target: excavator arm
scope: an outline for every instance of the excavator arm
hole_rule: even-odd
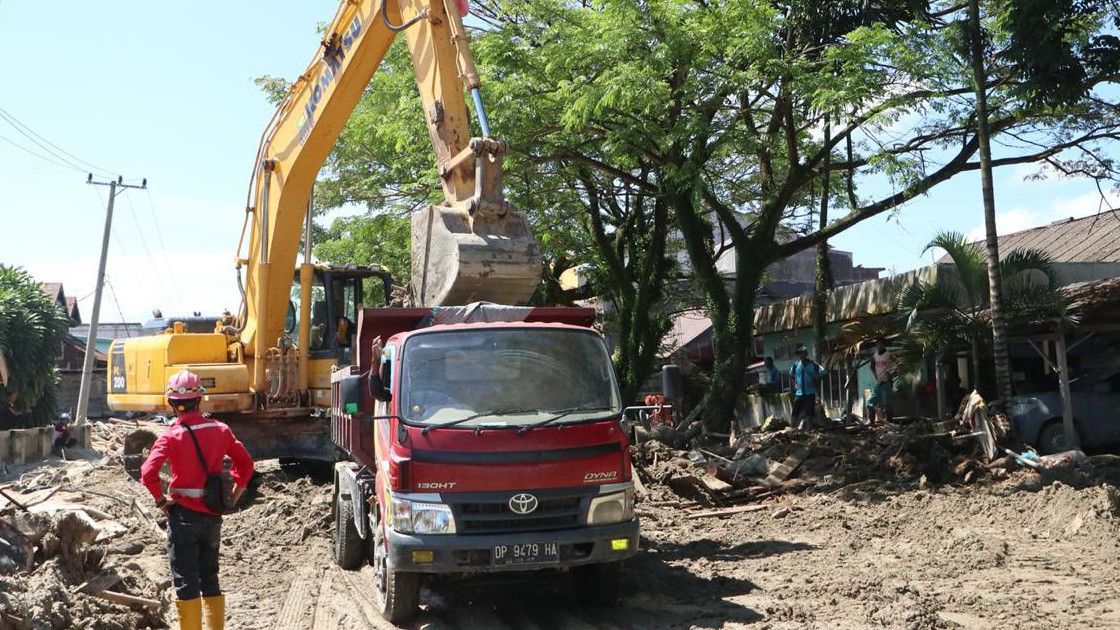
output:
[[[412,219],[412,303],[426,307],[482,300],[505,303],[525,303],[540,280],[540,249],[523,216],[502,197],[501,174],[505,143],[491,138],[479,91],[480,85],[457,0],[343,0],[307,70],[294,82],[263,135],[254,166],[245,223],[251,227],[246,249],[243,234],[238,256],[239,269],[245,267],[244,303],[234,344],[246,360],[251,359],[251,381],[256,392],[266,391],[266,358],[281,337],[300,237],[309,208],[309,200],[317,174],[398,32],[406,35],[444,194],[444,202],[415,213]],[[473,98],[483,136],[471,138],[465,93]],[[309,261],[305,261],[300,284],[308,285]],[[307,348],[305,325],[296,346]]]
[[[398,32],[406,34],[443,190],[443,201],[412,215],[412,303],[421,306],[455,305],[481,300],[516,304],[527,300],[540,280],[540,249],[524,218],[503,199],[501,180],[504,143],[491,137],[458,0],[342,0],[308,69],[293,84],[263,134],[254,163],[237,263],[243,301],[239,315],[222,317],[213,333],[189,332],[183,322],[174,322],[164,334],[114,341],[109,356],[108,404],[116,411],[166,412],[164,388],[169,376],[184,368],[199,374],[205,388],[202,410],[220,413],[256,457],[333,458],[336,454],[323,413],[330,404],[330,378],[333,367],[351,358],[348,313],[355,318],[365,278],[381,276],[388,294],[389,276],[383,269],[331,269],[312,265],[310,250],[310,195],[319,170]],[[466,94],[473,99],[483,137],[471,137]],[[306,233],[298,292],[292,286],[301,232]],[[298,316],[293,301],[299,295]]]

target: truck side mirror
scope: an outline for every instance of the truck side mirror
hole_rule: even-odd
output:
[[[370,395],[373,399],[384,402],[388,402],[392,399],[391,391],[385,387],[381,378],[380,374],[371,372],[368,381]]]

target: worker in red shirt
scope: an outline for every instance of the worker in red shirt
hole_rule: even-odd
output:
[[[208,475],[222,473],[226,456],[233,462],[231,473],[234,486],[227,505],[236,505],[253,474],[253,461],[244,446],[224,423],[202,415],[198,409],[204,390],[197,374],[184,370],[171,377],[166,392],[167,402],[178,417],[156,441],[141,469],[141,481],[167,516],[168,548],[181,630],[201,630],[203,609],[209,630],[223,630],[225,602],[219,586],[219,555],[221,515],[207,507],[205,488]],[[161,487],[159,472],[166,461],[170,465],[171,477],[166,496]]]

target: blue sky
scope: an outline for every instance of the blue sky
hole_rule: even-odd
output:
[[[110,286],[102,307],[102,321],[146,320],[154,306],[176,314],[198,309],[209,314],[238,305],[232,261],[244,214],[246,188],[257,141],[273,110],[251,79],[264,73],[291,78],[303,70],[318,46],[316,24],[330,19],[337,5],[334,0],[168,3],[136,1],[45,3],[34,0],[0,0],[0,108],[66,151],[134,182],[147,176],[151,191],[129,191],[118,198],[107,269]],[[10,141],[43,153],[7,122],[0,121],[0,262],[24,266],[42,281],[63,281],[69,296],[85,297],[93,291],[107,189],[85,185],[86,172],[44,162],[11,145]],[[921,248],[938,229],[976,230],[982,225],[978,174],[960,176],[892,216],[873,219],[835,238],[833,246],[855,252],[855,263],[903,271],[925,263]],[[1023,182],[1028,169],[1010,168],[996,172],[1002,233],[1095,212],[1099,198],[1089,182]],[[92,299],[81,302],[87,319]]]

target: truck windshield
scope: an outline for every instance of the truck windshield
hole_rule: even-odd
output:
[[[606,349],[600,337],[590,332],[558,329],[494,329],[458,330],[415,335],[405,343],[401,358],[402,376],[399,391],[399,414],[411,423],[434,427],[451,423],[465,427],[519,427],[534,424],[560,412],[565,414],[552,424],[572,423],[619,413],[620,401]]]

